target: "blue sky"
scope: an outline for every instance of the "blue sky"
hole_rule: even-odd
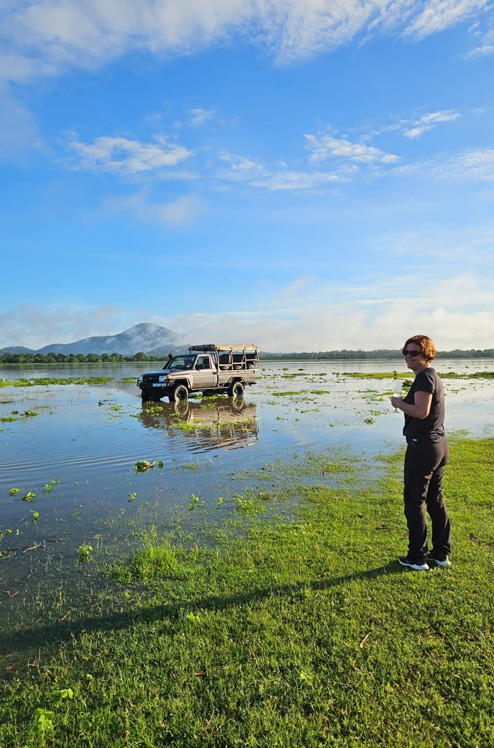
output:
[[[270,351],[396,348],[412,333],[427,333],[441,349],[494,347],[494,13],[484,0],[171,0],[0,0],[0,252],[1,258],[0,345],[38,346],[121,331],[138,322],[156,322],[196,341],[253,342]]]

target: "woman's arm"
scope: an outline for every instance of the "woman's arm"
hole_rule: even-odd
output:
[[[432,393],[428,393],[424,391],[417,391],[414,395],[414,404],[410,404],[403,402],[403,399],[399,397],[392,397],[391,402],[394,407],[400,409],[406,414],[415,418],[424,419],[429,415],[432,402]]]

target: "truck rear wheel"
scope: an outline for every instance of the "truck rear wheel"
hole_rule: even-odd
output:
[[[228,392],[229,396],[233,398],[241,398],[244,393],[244,387],[241,381],[236,381],[229,386]]]
[[[178,401],[188,401],[188,390],[186,386],[182,384],[177,384],[171,392],[169,397],[171,402]]]

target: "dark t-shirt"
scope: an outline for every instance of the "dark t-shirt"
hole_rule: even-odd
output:
[[[445,409],[443,383],[433,368],[427,367],[417,374],[408,392],[403,401],[408,404],[414,404],[414,395],[418,390],[432,394],[432,401],[429,415],[424,419],[415,418],[405,414],[405,422],[403,433],[407,438],[416,438],[427,439],[431,441],[438,441],[444,438],[444,423]]]

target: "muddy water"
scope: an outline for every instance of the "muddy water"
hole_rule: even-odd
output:
[[[23,378],[113,377],[111,383],[54,385],[0,388],[0,529],[5,533],[0,542],[0,607],[12,607],[10,596],[29,589],[35,579],[38,590],[80,570],[78,559],[80,545],[91,544],[97,561],[127,545],[129,536],[156,523],[160,528],[200,521],[200,512],[190,512],[191,496],[197,496],[200,504],[215,506],[219,497],[230,496],[246,486],[238,477],[246,470],[251,472],[274,460],[307,450],[337,447],[357,455],[396,451],[400,446],[403,417],[389,406],[393,380],[346,378],[345,372],[406,372],[403,361],[390,362],[359,362],[275,363],[263,365],[257,385],[247,390],[243,403],[235,403],[226,397],[191,401],[185,407],[164,402],[142,404],[137,386],[131,381],[150,366],[129,364],[83,367],[0,369],[0,378],[8,381]],[[450,433],[459,430],[475,436],[493,436],[494,427],[494,379],[449,379],[444,381],[447,399],[447,428]],[[471,373],[494,370],[493,360],[441,361],[435,366],[439,372]],[[143,473],[135,470],[137,460],[155,464]]]

